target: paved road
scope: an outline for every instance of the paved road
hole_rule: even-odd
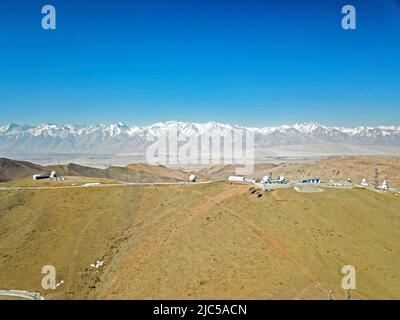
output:
[[[0,290],[0,296],[10,296],[22,298],[30,300],[44,300],[44,297],[39,294],[40,293],[26,291],[24,290]]]
[[[111,184],[102,184],[89,186],[81,185],[54,186],[36,187],[0,187],[0,191],[12,190],[16,191],[21,190],[37,190],[60,189],[64,189],[83,188],[87,188],[110,187],[117,187],[135,185],[192,185],[209,184],[220,181],[204,181],[202,182],[197,182],[193,183],[185,182],[167,182],[145,183],[128,183],[124,182]],[[219,180],[222,181],[224,180]]]

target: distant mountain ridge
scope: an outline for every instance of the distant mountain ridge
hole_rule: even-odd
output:
[[[349,128],[343,127],[326,126],[314,122],[310,122],[272,127],[245,127],[214,122],[202,123],[179,122],[169,121],[156,123],[149,126],[140,127],[136,126],[128,126],[121,122],[107,125],[100,124],[92,125],[74,125],[44,124],[36,126],[9,124],[0,126],[0,152],[21,152],[25,153],[32,152],[65,152],[116,153],[144,152],[151,142],[145,139],[149,136],[158,137],[166,135],[169,130],[177,128],[177,132],[186,136],[219,135],[224,136],[230,134],[234,128],[250,132],[254,134],[256,150],[267,150],[272,148],[289,146],[294,147],[306,145],[313,145],[317,151],[319,146],[324,149],[329,144],[340,145],[344,151],[352,146],[377,146],[400,147],[400,126],[362,126]]]

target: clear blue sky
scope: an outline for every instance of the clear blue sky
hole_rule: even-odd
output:
[[[120,121],[130,124],[145,125],[158,121],[173,120],[202,122],[210,120],[256,126],[287,124],[310,120],[333,125],[355,125],[400,124],[400,2],[396,0],[335,1],[331,0],[308,1],[204,0],[81,1],[67,0],[1,0],[0,5],[0,123],[12,122],[34,124],[46,122],[65,123],[108,123]],[[57,31],[46,31],[41,28],[41,6],[52,3],[57,9]],[[344,31],[341,27],[341,7],[346,4],[354,4],[357,11],[357,31]]]

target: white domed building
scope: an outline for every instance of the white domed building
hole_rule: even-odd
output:
[[[270,181],[270,176],[264,176],[262,179],[263,182],[266,183],[270,183],[271,179]]]
[[[381,188],[386,190],[390,189],[390,188],[389,184],[387,180],[384,180],[383,184],[382,184]]]

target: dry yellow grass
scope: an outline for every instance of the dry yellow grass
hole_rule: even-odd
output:
[[[380,193],[361,189],[345,190],[327,189],[321,193],[297,193],[293,190],[279,190],[261,195],[259,191],[249,190],[249,186],[214,183],[210,185],[184,186],[125,186],[109,188],[8,191],[0,191],[0,288],[37,291],[49,299],[75,299],[79,298],[130,299],[326,299],[330,288],[334,291],[334,298],[343,299],[344,293],[340,286],[342,265],[353,264],[357,271],[357,289],[352,293],[355,299],[400,299],[400,235],[400,198],[391,193]],[[52,292],[41,289],[41,267],[49,263],[56,267],[58,280],[66,283]],[[97,271],[89,267],[96,259],[105,260],[105,266]]]

